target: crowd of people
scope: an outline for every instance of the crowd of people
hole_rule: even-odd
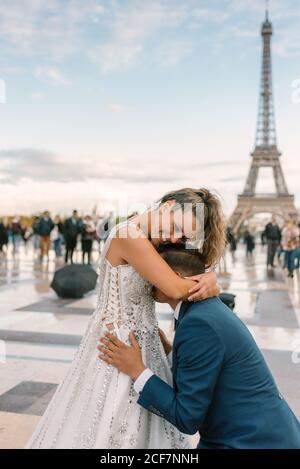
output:
[[[277,257],[278,262],[287,272],[288,277],[293,277],[295,269],[299,269],[300,265],[300,223],[297,224],[293,219],[286,220],[281,228],[278,223],[274,214],[263,230],[260,235],[261,244],[267,246],[267,254],[266,263],[267,269],[273,269],[275,266],[275,257]],[[234,259],[235,252],[237,248],[238,242],[241,238],[245,245],[247,259],[251,259],[256,245],[256,235],[255,231],[249,227],[245,229],[243,233],[240,236],[236,236],[229,227],[227,231],[227,237],[228,245]]]
[[[0,218],[0,253],[3,257],[7,253],[9,244],[12,244],[12,253],[17,253],[22,242],[27,246],[30,239],[33,244],[34,250],[38,252],[38,257],[41,263],[45,258],[49,261],[49,253],[52,248],[57,260],[64,260],[66,264],[74,262],[74,254],[79,242],[81,245],[82,263],[92,264],[92,252],[95,241],[99,250],[102,244],[106,239],[109,230],[109,226],[113,218],[111,212],[108,217],[100,219],[94,219],[89,214],[79,218],[77,210],[73,211],[72,215],[64,220],[57,214],[53,219],[47,210],[40,216],[34,217],[31,224],[23,226],[18,216],[13,217],[10,222],[6,224]]]
[[[82,263],[91,264],[93,246],[96,245],[99,252],[108,235],[110,227],[116,222],[112,211],[108,216],[98,219],[89,215],[79,217],[77,210],[74,210],[71,216],[63,220],[59,214],[52,218],[49,211],[44,211],[42,215],[34,217],[30,226],[22,226],[20,218],[16,216],[11,219],[10,223],[6,224],[0,218],[0,253],[4,256],[11,242],[13,253],[17,252],[22,241],[27,246],[28,241],[32,240],[35,251],[39,251],[39,259],[42,263],[44,258],[49,259],[49,253],[52,248],[57,260],[64,260],[65,264],[74,262],[74,252],[80,244],[81,246]],[[289,277],[293,277],[295,269],[299,269],[300,263],[300,222],[297,226],[294,220],[287,220],[282,227],[279,226],[274,215],[260,234],[260,243],[267,246],[267,255],[266,264],[268,269],[275,268],[275,257],[283,268],[287,270]],[[255,250],[257,234],[248,226],[236,236],[229,226],[227,232],[227,242],[231,253],[234,258],[238,243],[241,239],[245,245],[247,259],[251,259]]]

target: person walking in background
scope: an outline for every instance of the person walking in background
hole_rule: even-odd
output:
[[[50,241],[50,234],[54,226],[53,222],[48,211],[44,211],[44,212],[38,224],[38,232],[40,236],[40,260],[42,263],[44,256],[47,256],[48,261],[49,259]]]
[[[34,252],[37,252],[40,248],[40,236],[38,230],[40,218],[39,216],[34,216],[33,221],[32,227],[33,233],[33,237],[32,235],[33,241],[33,246]]]
[[[82,245],[82,262],[84,265],[86,254],[87,256],[88,264],[91,264],[91,256],[93,241],[95,238],[96,231],[96,227],[94,222],[91,216],[87,215],[86,215],[84,219],[81,227]]]
[[[288,220],[285,225],[282,232],[282,246],[285,252],[285,264],[288,270],[288,277],[292,278],[294,274],[295,262],[295,254],[299,244],[299,228],[295,224],[293,220]]]
[[[104,228],[106,224],[107,226],[107,220],[106,218],[103,218],[99,219],[96,225],[96,232],[99,245],[99,252],[101,253],[103,247],[107,238],[107,235],[105,230]]]
[[[62,241],[63,225],[61,221],[60,215],[56,215],[54,219],[54,225],[50,235],[50,239],[53,243],[53,247],[55,252],[55,256],[58,261],[62,256],[62,251],[61,247]]]
[[[294,253],[294,269],[299,269],[300,265],[300,223],[298,223],[298,230],[299,234],[298,241],[298,245]]]
[[[237,242],[234,234],[230,226],[227,227],[226,236],[226,240],[230,250],[232,257],[233,262],[235,259],[235,254],[237,247]]]
[[[264,246],[265,246],[266,242],[266,234],[264,229],[261,233],[261,245]]]
[[[293,266],[294,264],[294,270],[297,269],[299,269],[300,265],[300,239],[298,242],[298,245],[296,249],[295,248],[294,257],[294,261]]]
[[[265,238],[267,242],[267,269],[269,266],[273,268],[274,266],[274,258],[280,244],[281,238],[281,231],[279,227],[276,222],[276,217],[273,215],[270,222],[266,225],[264,233],[265,233]]]
[[[29,239],[31,238],[33,234],[33,230],[31,226],[26,226],[24,230],[22,230],[22,236],[24,243],[25,249],[26,254],[27,252],[27,248]]]
[[[246,230],[244,237],[244,241],[246,245],[246,256],[247,258],[251,258],[253,254],[254,248],[255,250],[255,239],[254,237],[249,230]]]
[[[7,228],[4,224],[2,220],[0,218],[0,254],[2,255],[7,253],[3,251],[3,247],[6,246],[6,250],[7,250],[8,238],[8,232]]]
[[[74,210],[72,216],[65,221],[63,229],[63,233],[65,240],[66,245],[65,262],[68,263],[69,259],[72,264],[73,262],[73,256],[75,248],[76,248],[78,235],[80,234],[81,228],[81,224],[79,219],[77,210]]]
[[[13,217],[13,218],[9,228],[11,233],[13,248],[13,252],[14,254],[18,251],[19,247],[22,237],[22,227],[20,222],[20,218],[17,216]]]

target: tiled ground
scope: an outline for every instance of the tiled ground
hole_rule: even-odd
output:
[[[54,261],[41,265],[33,261],[33,252],[29,249],[27,253],[23,252],[14,260],[10,254],[5,261],[0,259],[0,448],[22,448],[29,437],[52,396],[58,383],[63,379],[78,345],[96,301],[96,296],[93,292],[80,300],[59,300],[49,286],[55,267]],[[220,280],[224,289],[236,294],[236,312],[246,323],[261,348],[282,392],[300,419],[300,362],[296,363],[300,355],[300,317],[299,278],[298,273],[294,280],[287,280],[281,269],[277,267],[274,272],[265,272],[265,250],[258,245],[254,260],[246,262],[243,246],[238,251],[234,262],[228,254],[227,259],[227,273],[221,273]],[[172,316],[167,306],[159,306],[158,313],[161,327],[171,334],[172,328]]]

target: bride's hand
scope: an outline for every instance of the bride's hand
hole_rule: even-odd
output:
[[[113,366],[122,372],[130,376],[135,381],[146,368],[142,360],[141,352],[139,344],[132,331],[129,336],[132,345],[128,346],[111,333],[105,333],[105,338],[100,339],[101,345],[96,348],[103,354],[98,356],[100,359],[108,364]]]
[[[220,294],[220,288],[217,282],[217,277],[215,272],[208,272],[210,273],[205,273],[189,277],[184,277],[197,282],[189,291],[190,295],[188,298],[189,301],[198,301],[217,296]]]

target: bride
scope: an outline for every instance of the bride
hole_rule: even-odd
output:
[[[189,216],[197,224],[197,206],[201,205],[204,210],[204,240],[201,251],[208,263],[207,268],[213,267],[222,254],[219,243],[214,243],[214,239],[223,229],[223,221],[219,200],[207,190],[183,189],[166,194],[154,208],[114,227],[105,244],[99,264],[99,293],[97,305],[70,368],[55,394],[26,447],[30,449],[43,448],[178,448],[188,447],[188,439],[166,421],[139,407],[131,379],[98,359],[97,347],[100,336],[109,331],[128,343],[129,332],[134,330],[142,350],[143,362],[165,381],[171,384],[172,378],[169,363],[164,351],[159,335],[152,290],[153,284],[171,298],[197,300],[217,295],[219,291],[214,271],[189,279],[183,279],[176,275],[158,253],[156,249],[163,242],[181,243],[195,241],[195,236],[188,221]],[[169,213],[167,226],[163,215]],[[184,209],[185,204],[192,208],[188,211]]]

